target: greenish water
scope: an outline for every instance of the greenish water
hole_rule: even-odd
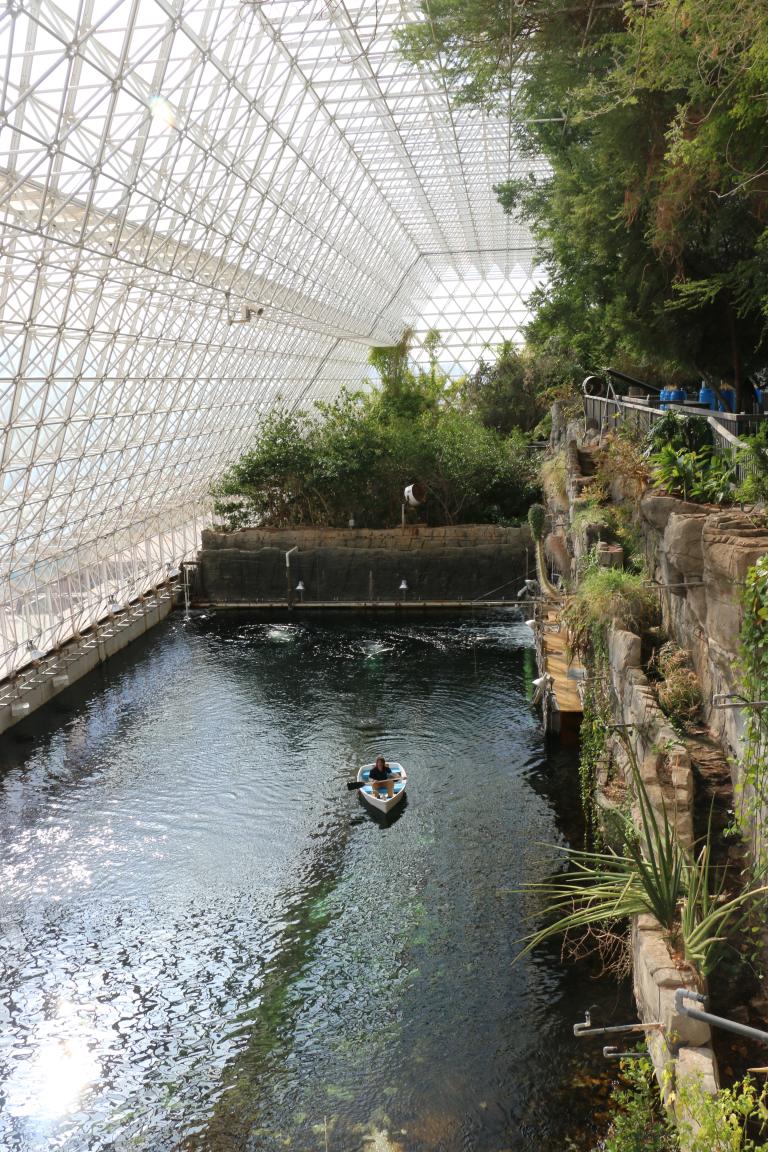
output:
[[[512,965],[526,916],[537,910],[514,889],[555,867],[553,845],[578,832],[576,775],[572,753],[548,753],[525,693],[534,671],[529,630],[502,614],[477,620],[429,618],[424,624],[337,620],[275,624],[224,616],[169,623],[62,698],[57,706],[1,739],[0,840],[2,844],[1,1147],[10,1150],[295,1150],[435,1152],[585,1149],[591,1147],[590,1117],[611,1072],[597,1044],[573,1039],[571,1026],[595,1003],[605,1018],[627,1019],[626,997],[580,969],[562,967],[556,949]],[[344,782],[378,752],[402,761],[410,774],[407,799],[388,825],[373,817]]]

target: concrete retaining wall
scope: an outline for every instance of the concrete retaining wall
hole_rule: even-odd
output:
[[[406,580],[408,600],[468,600],[487,595],[496,588],[513,598],[519,581],[534,562],[529,529],[474,524],[442,528],[411,526],[404,529],[250,529],[233,533],[204,531],[199,561],[198,589],[200,597],[215,603],[286,599],[301,579],[304,585],[304,601],[366,601],[403,599],[398,587]]]
[[[5,731],[49,702],[56,696],[167,617],[173,607],[173,594],[170,588],[163,593],[148,596],[95,629],[90,629],[79,638],[69,641],[40,661],[29,665],[10,681],[4,683],[5,695],[14,699],[0,705],[0,733]]]

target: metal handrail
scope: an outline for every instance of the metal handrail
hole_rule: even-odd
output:
[[[699,1009],[693,1008],[685,1004],[684,1000],[691,1000],[703,1004],[707,1004],[707,998],[703,995],[684,988],[677,988],[675,995],[675,1007],[676,1011],[688,1017],[759,1042],[763,1044],[768,1044],[768,1032],[763,1031],[741,1023],[721,1017]]]

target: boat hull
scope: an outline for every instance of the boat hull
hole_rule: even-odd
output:
[[[365,782],[359,793],[365,803],[374,810],[385,814],[391,812],[402,800],[405,795],[407,781],[407,777],[402,765],[396,762],[390,762],[389,766],[395,778],[395,793],[390,797],[379,793],[384,791],[373,787],[368,781],[370,770],[374,767],[373,763],[361,766],[357,774],[357,781]]]

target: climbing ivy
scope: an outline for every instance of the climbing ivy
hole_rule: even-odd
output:
[[[599,837],[599,824],[595,797],[597,769],[606,754],[611,711],[606,677],[607,667],[607,652],[604,639],[599,635],[594,641],[587,659],[588,673],[583,700],[583,713],[580,731],[579,764],[580,794],[585,819],[588,840],[595,842]]]
[[[743,602],[744,612],[741,633],[741,674],[744,699],[749,702],[768,699],[768,555],[760,558],[747,574]],[[768,717],[762,709],[745,708],[745,735],[739,816],[743,830],[752,837],[754,866],[760,872],[766,863],[766,850],[759,835],[762,818],[768,799]]]

